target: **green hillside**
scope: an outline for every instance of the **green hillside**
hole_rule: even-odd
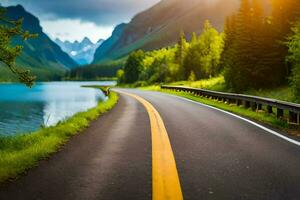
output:
[[[16,20],[20,18],[24,19],[22,28],[31,32],[38,34],[38,38],[31,39],[24,41],[19,38],[15,38],[12,45],[19,45],[23,46],[23,50],[21,55],[17,59],[16,65],[31,70],[33,74],[37,76],[39,80],[49,80],[56,79],[61,76],[67,71],[77,66],[77,63],[69,57],[66,53],[62,51],[60,47],[49,38],[43,31],[38,19],[34,16],[26,11],[21,5],[16,6],[6,7],[6,17],[11,20]],[[1,67],[0,80],[5,81],[16,80],[13,74],[9,73],[7,69]]]
[[[128,25],[127,24],[117,42],[108,50],[106,50],[105,55],[101,55],[95,54],[94,63],[100,62],[104,60],[113,60],[127,55],[131,52],[137,49],[151,50],[175,44],[177,41],[179,32],[183,31],[190,37],[192,32],[201,32],[204,21],[208,19],[218,30],[222,30],[226,16],[230,15],[233,11],[237,9],[239,2],[238,0],[227,0],[225,6],[223,1],[219,1],[213,4],[206,0],[199,1],[193,0],[180,1],[176,0],[163,0],[149,9],[136,15]]]

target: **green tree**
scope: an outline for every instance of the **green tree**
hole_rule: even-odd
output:
[[[184,79],[184,70],[183,65],[185,57],[187,52],[188,46],[188,44],[186,40],[186,36],[185,36],[184,32],[181,32],[178,43],[177,42],[176,48],[174,60],[175,62],[178,66],[178,70],[177,79],[180,80]]]
[[[253,0],[251,5],[248,0],[242,0],[239,12],[227,20],[225,27],[225,32],[226,36],[225,43],[225,49],[222,58],[222,62],[225,68],[225,78],[227,85],[237,91],[244,90],[250,88],[272,87],[282,83],[285,76],[284,73],[284,66],[277,63],[278,59],[278,52],[275,47],[276,43],[272,35],[274,34],[272,21],[268,18],[264,16],[264,14],[261,3],[257,0]],[[265,74],[271,74],[268,76]],[[270,51],[272,49],[275,51]]]
[[[196,33],[194,32],[193,31],[191,38],[190,44],[192,45],[196,45],[198,41],[198,38]]]
[[[156,58],[148,70],[149,80],[148,78],[148,83],[152,84],[155,83],[163,83],[167,79],[168,73],[168,65],[167,58],[165,57],[161,58],[163,59]]]
[[[287,58],[287,60],[291,62],[293,67],[292,69],[292,73],[290,79],[290,83],[292,88],[293,88],[295,96],[298,98],[296,99],[300,99],[300,21],[295,24],[295,25],[292,29],[293,35],[288,38],[288,40],[287,45],[289,54]]]
[[[186,50],[188,46],[184,32],[181,32],[180,35],[179,40],[176,47],[177,47],[175,54],[175,62],[180,65],[184,64],[183,63],[184,58],[186,53]]]
[[[251,51],[250,47],[252,43],[251,31],[250,26],[250,20],[251,12],[250,14],[251,9],[250,4],[248,0],[241,0],[240,9],[236,15],[235,22],[234,35],[235,33],[234,40],[230,42],[232,42],[230,51],[234,53],[233,57],[229,58],[230,60],[230,65],[227,65],[225,71],[225,79],[227,84],[232,88],[236,90],[241,90],[246,88],[249,81],[245,79],[245,75],[248,75],[251,69],[246,61],[251,55]],[[228,44],[229,40],[227,43]]]
[[[177,81],[179,76],[180,76],[180,72],[179,65],[175,63],[174,64],[175,59],[175,55],[177,51],[177,47],[172,47],[168,48],[163,48],[159,50],[157,50],[151,51],[146,53],[145,57],[142,62],[143,68],[139,78],[139,81],[147,82],[148,84],[157,83],[176,81]]]
[[[125,82],[124,79],[124,73],[125,75],[124,70],[120,69],[119,69],[116,74],[117,80],[118,80],[118,84],[121,84]]]
[[[20,55],[22,50],[22,46],[16,45],[18,46],[13,46],[12,44],[12,40],[17,37],[21,37],[24,41],[30,38],[36,37],[36,35],[31,34],[27,31],[22,30],[22,23],[23,19],[18,19],[20,20],[14,21],[10,20],[5,17],[5,11],[4,9],[0,9],[0,62],[2,63],[9,68],[12,72],[18,76],[20,82],[24,83],[25,84],[30,87],[32,86],[36,78],[30,74],[30,71],[19,68],[15,66],[15,62],[16,58]]]
[[[145,54],[141,49],[130,54],[126,62],[124,69],[124,82],[127,83],[133,83],[137,81],[138,81],[140,75],[143,69],[143,67],[142,63],[144,58],[145,58]]]
[[[291,33],[291,23],[295,22],[300,16],[300,1],[296,0],[271,0],[272,6],[272,16],[274,20],[274,24],[276,27],[276,32],[279,38],[277,39],[281,40],[289,34]]]
[[[197,43],[191,45],[189,49],[185,58],[184,64],[185,74],[185,78],[188,79],[192,71],[195,73],[197,79],[206,78],[210,78],[208,77],[214,76],[218,73],[219,69],[220,60],[224,45],[224,34],[220,33],[210,25],[209,21],[206,21],[204,25],[203,31],[198,40]]]
[[[286,1],[278,0],[273,0],[271,1],[272,5],[272,15],[273,31],[274,31],[273,35],[273,39],[275,44],[272,49],[269,50],[272,51],[276,51],[277,53],[274,64],[274,66],[281,66],[282,68],[282,72],[281,72],[284,77],[284,78],[289,75],[291,71],[290,66],[289,64],[285,62],[285,57],[286,57],[288,53],[288,49],[286,45],[285,46],[286,38],[292,34],[291,27],[296,20],[300,18],[300,1],[296,0],[284,0]]]
[[[191,71],[190,75],[189,76],[188,81],[191,81],[192,82],[197,80],[196,77],[195,73],[193,72],[195,71]]]
[[[221,57],[221,65],[225,71],[225,75],[230,81],[233,78],[230,70],[231,68],[234,64],[235,56],[239,55],[238,54],[238,52],[236,52],[236,48],[234,48],[234,46],[236,39],[236,19],[237,17],[234,13],[234,15],[227,17],[224,28],[224,50]]]

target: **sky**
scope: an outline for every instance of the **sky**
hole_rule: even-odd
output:
[[[6,6],[20,4],[25,7],[25,9],[39,18],[44,31],[53,39],[58,38],[64,41],[67,40],[72,41],[77,40],[81,40],[86,36],[90,38],[94,43],[100,39],[107,39],[111,34],[115,26],[123,22],[129,22],[132,17],[139,12],[148,8],[160,1],[161,0],[0,0],[1,5]]]

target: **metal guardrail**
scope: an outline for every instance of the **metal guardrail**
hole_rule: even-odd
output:
[[[171,90],[180,91],[192,93],[196,95],[202,96],[231,104],[235,104],[239,106],[243,105],[246,109],[251,107],[253,111],[259,111],[263,110],[263,106],[266,106],[267,113],[272,114],[275,107],[276,113],[278,119],[284,119],[284,110],[287,110],[289,112],[288,121],[289,124],[300,125],[300,104],[292,103],[273,99],[254,96],[246,95],[231,93],[218,92],[214,91],[195,88],[180,86],[172,86],[162,85],[161,88]]]

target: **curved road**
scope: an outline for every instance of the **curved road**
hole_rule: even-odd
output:
[[[221,199],[286,200],[295,200],[300,199],[300,147],[273,135],[249,123],[217,110],[166,94],[146,91],[120,89],[119,91],[135,94],[150,102],[159,113],[167,131],[175,159],[181,187],[184,199],[200,200]],[[119,102],[114,109],[96,121],[82,134],[75,137],[59,152],[46,161],[42,161],[40,165],[16,181],[0,186],[0,199],[53,199],[58,200],[62,199],[113,200],[143,200],[152,199],[152,160],[151,129],[148,113],[141,103],[130,96],[121,93]]]

